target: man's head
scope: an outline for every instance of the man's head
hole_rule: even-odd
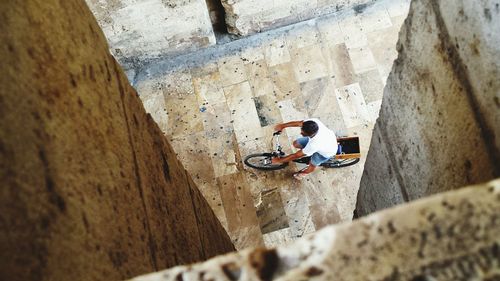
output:
[[[318,130],[318,124],[313,121],[308,120],[308,121],[303,122],[303,124],[301,128],[301,135],[305,136],[310,137],[314,136],[317,132]]]

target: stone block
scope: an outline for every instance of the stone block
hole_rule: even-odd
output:
[[[125,68],[138,68],[144,63],[152,59],[192,51],[215,44],[215,38],[206,2],[202,0],[175,1],[171,0],[148,0],[144,1],[126,0],[85,0],[98,21],[106,36],[112,53]]]
[[[374,2],[374,0],[294,0],[296,1],[280,0],[269,1],[263,0],[242,0],[238,1],[230,0],[221,0],[226,13],[226,22],[229,32],[240,35],[247,35],[306,20],[318,16],[338,11],[343,9],[354,8],[362,11],[368,3]]]

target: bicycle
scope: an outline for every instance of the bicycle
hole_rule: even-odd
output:
[[[336,155],[320,165],[327,168],[337,168],[350,166],[360,162],[360,156],[359,137],[342,137],[337,138],[338,148]],[[271,144],[275,143],[275,148],[272,152],[251,154],[245,157],[244,162],[248,166],[260,170],[277,170],[285,168],[289,163],[283,163],[273,164],[271,160],[274,157],[281,157],[285,156],[279,141],[280,132],[274,132]],[[307,156],[297,159],[291,161],[304,164],[309,164],[311,156]]]

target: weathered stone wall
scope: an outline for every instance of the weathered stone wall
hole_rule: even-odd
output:
[[[489,183],[437,195],[414,202],[379,212],[353,222],[328,227],[291,244],[273,249],[249,249],[236,253],[215,258],[200,264],[176,267],[169,270],[134,278],[133,281],[186,280],[308,280],[347,280],[351,281],[364,280],[437,280],[441,281],[470,280],[498,280],[500,275],[500,221],[497,214],[500,209],[500,179]]]
[[[354,8],[355,10],[364,9],[367,4],[375,2],[377,0],[277,0],[273,1],[263,0],[221,0],[226,12],[226,22],[229,32],[241,35],[247,35],[258,32],[313,18],[317,16],[335,12],[347,8]]]
[[[142,104],[118,65],[110,54],[103,35],[84,1],[29,0],[22,2],[8,0],[0,2],[0,59],[2,63],[0,81],[0,280],[118,280],[184,263],[199,261],[234,249],[222,227],[175,155],[156,124],[145,112]]]
[[[93,12],[105,34],[113,54],[124,67],[129,68],[138,67],[145,61],[167,55],[189,52],[204,47],[215,44],[215,39],[210,18],[205,0],[186,0],[182,1],[168,0],[147,0],[143,1],[127,0],[85,0]]]
[[[398,46],[399,54],[387,83],[379,118],[375,128],[358,196],[356,214],[362,215],[406,201],[471,184],[486,181],[500,175],[500,125],[500,23],[494,20],[500,16],[499,0],[472,1],[425,1],[417,0],[412,2],[410,12],[401,31]]]

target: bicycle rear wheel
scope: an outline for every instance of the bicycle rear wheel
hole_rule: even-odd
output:
[[[288,163],[271,164],[271,160],[274,154],[270,153],[258,153],[256,154],[252,154],[245,157],[244,162],[247,166],[257,169],[262,170],[277,170],[285,168],[288,164]]]
[[[359,162],[360,160],[360,158],[350,158],[346,159],[332,159],[328,161],[323,163],[322,166],[329,168],[338,168],[350,166],[355,164]]]

